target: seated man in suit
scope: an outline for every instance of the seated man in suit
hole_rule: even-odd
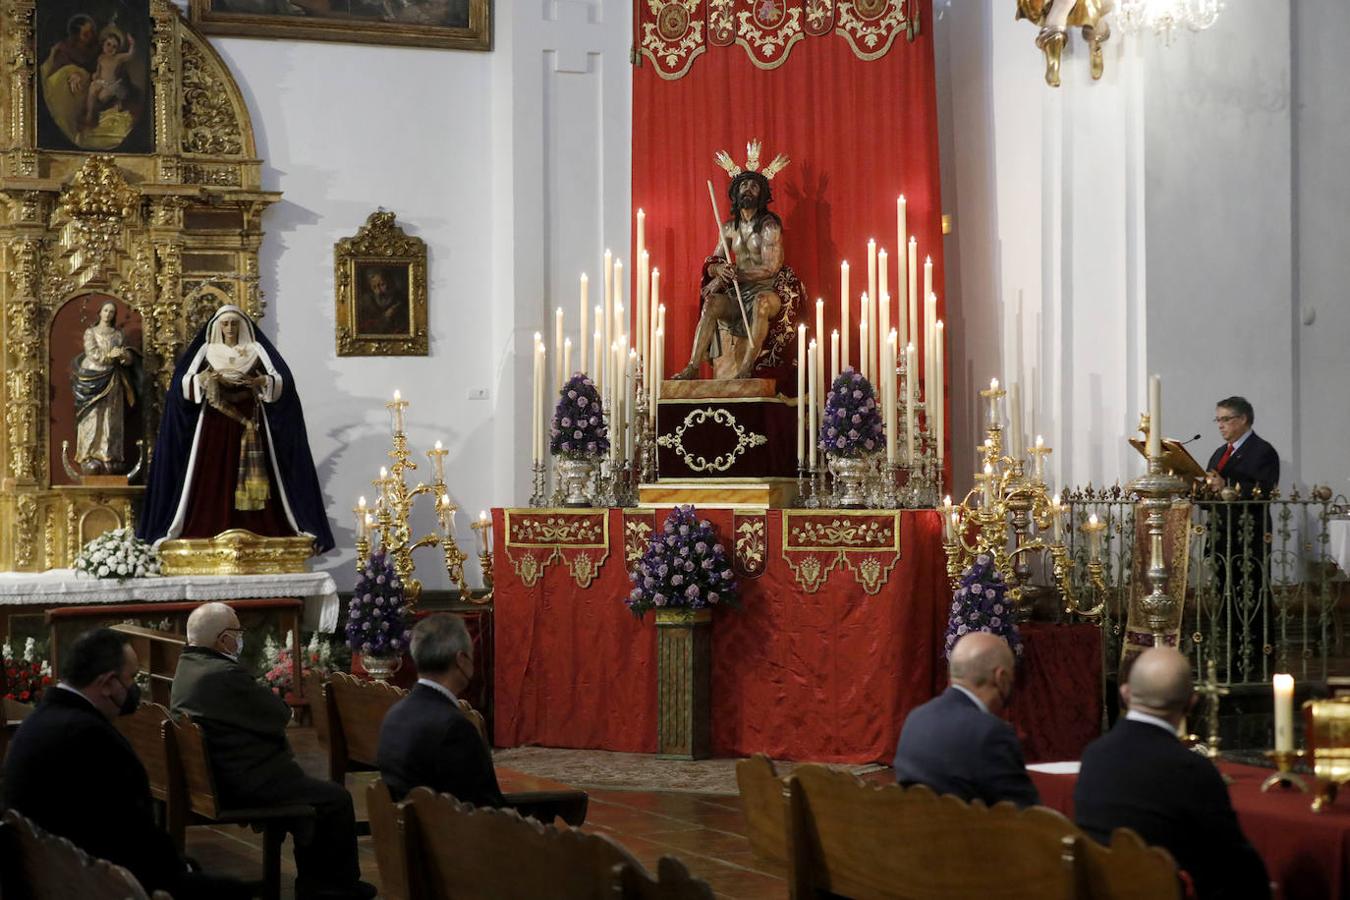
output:
[[[118,716],[134,714],[140,702],[140,689],[134,682],[139,663],[126,635],[105,627],[81,634],[61,658],[60,682],[45,691],[40,706],[23,721],[9,748],[4,767],[5,803],[50,833],[64,837],[94,857],[105,859],[129,870],[148,893],[161,889],[179,897],[251,897],[243,884],[190,872],[168,834],[155,824],[147,773],[132,747],[111,722]]]
[[[1199,898],[1269,898],[1269,880],[1263,863],[1242,832],[1221,776],[1209,760],[1185,748],[1178,738],[1179,726],[1195,701],[1189,660],[1172,647],[1146,649],[1134,662],[1120,697],[1129,710],[1110,732],[1091,743],[1084,752],[1074,800],[1077,823],[1092,838],[1107,844],[1114,829],[1126,827],[1136,831],[1147,843],[1164,847],[1192,878]]]
[[[420,677],[414,689],[387,712],[380,731],[377,759],[381,775],[395,801],[402,800],[414,787],[425,786],[476,806],[507,807],[549,823],[557,815],[576,826],[584,820],[588,795],[579,791],[536,792],[502,795],[489,751],[483,737],[462,710],[459,698],[474,675],[473,645],[462,618],[445,612],[421,619],[411,633],[410,652]]]
[[[896,780],[903,784],[924,784],[941,794],[951,794],[967,801],[979,799],[990,805],[1007,799],[1023,807],[1039,803],[1038,793],[1026,771],[1019,742],[1012,726],[999,717],[1010,699],[1014,678],[1014,656],[1004,638],[985,632],[971,632],[961,637],[954,646],[949,661],[950,687],[942,694],[912,711],[904,722],[894,762]]]
[[[375,896],[375,887],[360,881],[352,798],[343,785],[306,776],[296,761],[285,732],[292,715],[287,704],[262,685],[237,661],[243,646],[243,632],[236,613],[224,603],[206,603],[194,610],[187,621],[188,644],[180,658],[171,693],[171,708],[177,714],[188,715],[202,727],[222,804],[237,808],[306,805],[315,807],[314,828],[297,829],[294,852],[297,870],[297,898],[367,898]]]

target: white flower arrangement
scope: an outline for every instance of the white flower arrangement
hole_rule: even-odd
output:
[[[151,545],[136,538],[133,528],[119,528],[105,533],[88,542],[82,549],[75,562],[74,567],[77,573],[90,577],[120,579],[159,576],[160,564],[156,553]]]

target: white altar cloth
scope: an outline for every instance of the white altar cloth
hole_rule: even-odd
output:
[[[327,572],[315,572],[268,575],[196,575],[117,580],[94,578],[78,574],[72,569],[57,569],[39,573],[0,572],[0,605],[75,605],[105,603],[141,603],[253,599],[298,598],[304,600],[304,626],[331,634],[337,629],[339,600],[334,580]]]

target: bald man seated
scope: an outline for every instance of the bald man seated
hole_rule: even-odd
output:
[[[296,761],[285,732],[292,715],[286,703],[261,684],[239,661],[245,638],[236,612],[224,603],[203,603],[189,615],[187,626],[188,646],[182,651],[171,692],[171,709],[176,714],[185,714],[201,725],[222,805],[237,808],[310,805],[316,814],[311,827],[295,828],[296,896],[302,900],[343,900],[374,897],[376,888],[360,880],[352,798],[343,785],[306,776]]]
[[[949,658],[950,686],[944,693],[910,712],[903,725],[894,762],[895,777],[900,784],[924,784],[941,794],[951,794],[969,802],[978,799],[989,805],[1006,800],[1023,807],[1039,803],[1039,796],[1026,771],[1020,744],[1013,727],[1000,717],[1011,695],[1014,678],[1014,656],[1004,638],[985,632],[971,632],[958,639]]]
[[[1269,898],[1269,880],[1264,864],[1243,834],[1231,804],[1228,789],[1211,761],[1185,748],[1178,736],[1180,725],[1194,703],[1191,667],[1186,657],[1171,647],[1148,649],[1137,658],[1120,693],[1127,712],[1108,733],[1090,744],[1085,750],[1075,792],[1075,811],[1078,827],[1098,841],[1107,844],[1114,829],[1126,827],[1135,831],[1148,843],[1166,848],[1193,880],[1198,898]]]

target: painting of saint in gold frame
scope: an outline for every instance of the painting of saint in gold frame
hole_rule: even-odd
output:
[[[335,247],[335,281],[337,292],[337,352],[339,356],[423,356],[428,355],[426,273],[427,255],[424,241],[406,234],[396,223],[394,212],[381,211],[371,214],[355,236],[340,240]]]
[[[311,40],[319,40],[473,50],[491,50],[492,0],[189,0],[190,21],[204,33]]]

